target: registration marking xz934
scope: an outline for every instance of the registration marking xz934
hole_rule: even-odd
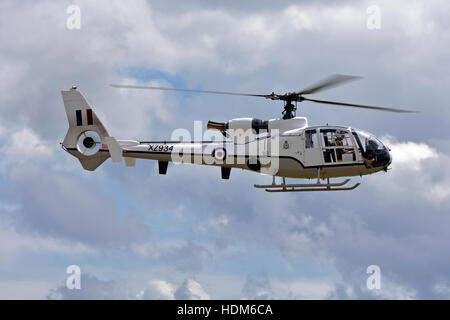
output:
[[[149,144],[149,146],[148,151],[165,152],[171,152],[173,150],[174,146],[165,145],[163,144],[159,144],[155,145]]]

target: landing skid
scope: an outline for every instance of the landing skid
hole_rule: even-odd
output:
[[[284,176],[283,181],[280,185],[275,183],[275,177],[274,175],[272,184],[266,185],[254,185],[255,188],[262,188],[269,192],[296,192],[319,191],[341,191],[352,190],[358,187],[361,183],[357,183],[350,187],[341,187],[350,182],[350,179],[347,179],[342,182],[336,183],[330,183],[329,178],[327,178],[327,183],[320,183],[319,178],[317,183],[301,184],[286,184]]]

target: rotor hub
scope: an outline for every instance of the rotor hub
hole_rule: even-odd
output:
[[[88,136],[89,137],[84,138],[83,141],[83,146],[89,149],[93,147],[95,144],[95,142],[93,138]]]

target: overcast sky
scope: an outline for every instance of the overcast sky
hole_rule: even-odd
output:
[[[57,298],[190,299],[253,298],[306,299],[450,298],[450,167],[450,111],[447,94],[450,81],[450,6],[447,1],[254,1],[239,2],[221,1],[5,1],[0,2],[0,109],[0,298]],[[253,184],[271,182],[270,177],[233,169],[229,182],[220,180],[220,169],[191,165],[170,165],[166,176],[158,175],[156,162],[139,160],[133,169],[108,161],[93,172],[84,171],[77,160],[59,148],[68,127],[60,92],[76,85],[87,98],[111,135],[121,139],[168,139],[175,128],[193,129],[193,120],[222,121],[245,116],[267,119],[280,117],[282,104],[253,98],[133,91],[110,88],[109,83],[129,83],[257,93],[297,91],[328,75],[337,73],[357,75],[365,79],[312,96],[316,98],[418,110],[417,114],[397,114],[302,103],[298,113],[307,116],[311,125],[327,124],[348,125],[374,133],[391,148],[394,159],[390,171],[363,177],[360,188],[344,193],[297,193],[269,194],[253,188]],[[82,290],[68,290],[65,286],[68,265],[79,265],[82,273]],[[377,264],[381,270],[381,290],[368,290],[366,267]],[[74,4],[81,9],[81,29],[67,28],[67,8]],[[367,28],[367,8],[375,4],[380,10],[380,29]]]

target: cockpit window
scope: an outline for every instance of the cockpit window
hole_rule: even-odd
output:
[[[364,131],[357,129],[355,131],[361,143],[364,152],[366,152],[369,150],[374,150],[372,151],[379,150],[387,150],[383,143],[374,136]]]
[[[389,165],[391,161],[391,157],[388,149],[383,143],[374,136],[368,133],[361,130],[352,130],[352,132],[355,137],[360,148],[362,152],[363,159],[367,167],[374,167],[385,166]]]

